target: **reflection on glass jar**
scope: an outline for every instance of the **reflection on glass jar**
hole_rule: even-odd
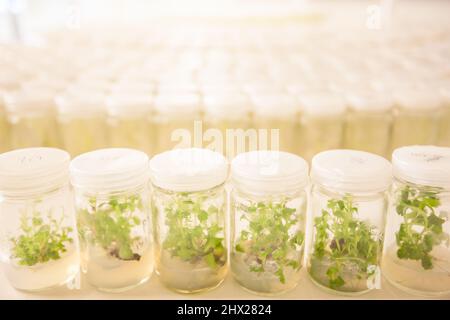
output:
[[[308,165],[303,159],[290,153],[271,151],[246,152],[238,156],[232,161],[232,179],[233,183],[232,206],[231,270],[236,281],[245,289],[256,294],[267,295],[279,294],[294,288],[299,283],[304,250],[307,198],[305,188],[308,182]]]
[[[228,170],[225,158],[218,153],[205,149],[197,149],[193,148],[169,151],[155,156],[150,162],[151,177],[154,188],[152,205],[155,222],[156,242],[156,270],[162,283],[172,290],[184,293],[193,293],[213,289],[221,284],[227,274],[227,258],[225,221],[226,207],[226,196],[223,184],[227,176]]]
[[[70,157],[68,153],[59,149],[43,148],[30,148],[13,151],[0,155],[0,250],[4,255],[3,267],[7,278],[13,287],[27,291],[37,291],[50,288],[68,283],[79,273],[79,258],[77,245],[73,207],[73,201],[69,186],[69,165]]]
[[[6,111],[4,105],[3,98],[0,92],[0,152],[4,152],[8,150],[9,150],[9,143],[10,145],[9,138],[9,132],[10,130],[7,118]]]
[[[379,156],[365,152],[349,150],[330,150],[317,154],[312,161],[312,178],[313,182],[312,197],[312,210],[313,222],[312,239],[308,257],[308,272],[312,280],[320,287],[336,292],[351,294],[360,294],[370,290],[380,288],[380,265],[385,215],[387,207],[387,193],[391,180],[391,170],[390,163],[385,159]]]
[[[151,227],[151,219],[149,211],[148,170],[148,158],[145,153],[136,150],[128,149],[113,148],[98,150],[83,154],[74,159],[71,164],[71,179],[75,188],[78,231],[80,240],[82,270],[86,275],[88,282],[99,290],[114,292],[121,292],[136,286],[148,280],[153,270],[153,257]]]
[[[391,283],[408,292],[424,295],[444,295],[450,293],[450,224],[448,215],[450,211],[450,148],[427,146],[412,146],[396,149],[393,154],[393,167],[395,179],[392,190],[391,201],[386,231],[385,249],[383,259],[383,274]]]

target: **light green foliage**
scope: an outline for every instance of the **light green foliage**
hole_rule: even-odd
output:
[[[11,239],[12,245],[12,259],[18,259],[18,264],[24,266],[33,266],[39,263],[45,263],[51,260],[56,260],[60,259],[62,254],[67,251],[67,245],[73,242],[73,239],[68,235],[74,230],[70,227],[62,227],[62,218],[60,222],[49,215],[47,223],[43,218],[40,212],[34,212],[31,217],[25,214],[21,218],[20,228],[22,232],[20,236]]]
[[[290,233],[291,228],[295,228],[299,223],[299,218],[296,213],[296,209],[287,207],[285,201],[278,202],[262,202],[254,203],[249,206],[241,206],[239,209],[245,213],[240,218],[248,221],[248,230],[241,231],[239,238],[235,246],[235,250],[239,253],[246,255],[246,259],[250,265],[249,269],[252,272],[260,273],[268,271],[266,266],[271,264],[276,266],[276,270],[273,271],[281,283],[285,283],[285,268],[291,268],[298,270],[301,266],[300,261],[291,252],[300,250],[304,241],[304,234],[301,230],[294,233]]]
[[[434,246],[439,245],[450,238],[443,230],[443,225],[448,217],[443,213],[439,216],[435,210],[440,206],[440,201],[437,195],[437,192],[427,191],[422,192],[415,188],[407,186],[401,190],[397,200],[396,212],[403,217],[403,221],[400,225],[398,232],[396,232],[396,242],[398,247],[397,254],[398,258],[416,260],[420,261],[423,268],[428,270],[433,268],[433,258],[430,254]]]
[[[163,243],[163,248],[169,251],[172,256],[178,257],[183,260],[194,264],[204,261],[211,269],[215,269],[224,265],[226,261],[226,251],[224,246],[223,229],[218,223],[222,209],[212,205],[207,208],[204,208],[205,197],[187,193],[182,193],[174,196],[175,200],[165,206],[165,222],[168,227],[168,232],[166,238]]]
[[[112,197],[107,202],[98,202],[96,198],[90,198],[90,209],[79,210],[78,215],[78,226],[80,237],[83,241],[90,241],[103,247],[112,256],[122,260],[140,260],[140,255],[134,252],[133,249],[140,240],[140,237],[133,237],[131,233],[132,229],[141,224],[141,219],[137,216],[135,211],[143,211],[143,206],[142,201],[139,195],[130,195],[132,196]]]
[[[376,240],[375,230],[365,222],[357,220],[358,208],[354,206],[350,196],[346,196],[341,199],[330,199],[327,204],[327,210],[322,210],[322,215],[314,219],[315,227],[316,231],[314,245],[314,258],[321,260],[325,259],[331,262],[326,272],[330,288],[337,289],[345,285],[344,274],[344,270],[356,269],[358,273],[354,275],[358,279],[363,279],[371,276],[374,271],[369,271],[369,265],[377,265],[379,253],[381,246],[381,239]]]

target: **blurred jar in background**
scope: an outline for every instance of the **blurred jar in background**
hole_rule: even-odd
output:
[[[346,107],[343,98],[338,94],[328,91],[323,91],[319,92],[305,92],[299,96],[302,110],[300,129],[300,134],[298,140],[303,156],[306,160],[310,161],[314,155],[322,151],[330,149],[337,149],[342,147],[343,139],[344,123]]]
[[[347,96],[348,110],[345,121],[344,140],[344,148],[366,151],[377,154],[385,157],[389,157],[389,153],[390,137],[392,121],[392,115],[390,111],[392,104],[392,100],[383,93],[365,91],[353,93]]]
[[[30,147],[56,147],[60,146],[60,141],[59,134],[56,122],[56,116],[54,98],[54,93],[50,91],[20,90],[6,96],[6,109],[8,116],[8,121],[10,125],[10,146],[14,149]]]
[[[291,96],[279,94],[260,94],[252,97],[253,107],[253,127],[256,129],[268,129],[267,138],[271,140],[272,135],[270,131],[272,129],[279,129],[279,151],[283,151],[298,154],[300,153],[299,144],[296,138],[300,136],[300,131],[299,127],[300,123],[300,112],[299,103]],[[261,144],[263,137],[259,135],[258,148],[262,150],[265,149],[274,149],[274,141],[269,141],[268,142],[266,148]]]
[[[250,100],[243,93],[237,92],[228,92],[224,93],[205,93],[204,100],[204,108],[205,130],[212,129],[218,129],[222,137],[221,145],[223,153],[230,159],[237,154],[245,151],[245,147],[237,144],[242,140],[233,133],[239,134],[244,133],[250,126]],[[206,143],[214,144],[214,136],[210,136],[207,131],[205,137]],[[229,131],[229,139],[227,136],[227,129],[239,131]]]
[[[5,103],[2,94],[0,90],[0,153],[7,151],[9,148],[9,125],[7,119],[7,117],[5,107]]]
[[[108,98],[107,103],[109,139],[111,147],[126,147],[140,150],[145,152],[150,155],[154,147],[155,138],[154,131],[151,120],[152,112],[152,99],[151,95],[146,95],[142,94],[136,95],[114,94]]]
[[[402,146],[420,144],[424,145],[435,144],[437,140],[440,117],[440,111],[442,99],[438,92],[433,91],[431,88],[418,88],[413,87],[404,89],[394,94],[395,103],[391,145],[392,150],[398,147]]]
[[[171,94],[161,94],[156,97],[154,107],[155,112],[154,117],[155,136],[157,137],[155,154],[169,150],[175,147],[189,147],[194,145],[194,121],[201,120],[201,104],[199,95],[190,93],[184,93],[179,95]],[[184,135],[180,136],[183,132],[179,131],[173,132],[178,129],[185,129],[184,133],[188,133],[188,137]],[[197,137],[200,139],[203,137]]]
[[[106,111],[104,94],[94,94],[80,90],[76,96],[74,93],[67,93],[57,98],[58,122],[64,148],[73,156],[81,154],[85,152],[105,147],[107,144]]]
[[[443,91],[443,103],[441,116],[440,121],[439,129],[438,144],[442,146],[445,146],[450,147],[450,86],[449,88],[445,88]]]

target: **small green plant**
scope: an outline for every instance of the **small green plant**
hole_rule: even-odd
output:
[[[48,222],[44,221],[40,212],[35,212],[30,216],[25,214],[21,216],[20,225],[21,235],[11,239],[12,245],[12,258],[18,260],[18,264],[22,266],[33,266],[39,263],[45,263],[51,260],[57,260],[61,258],[62,254],[67,251],[67,245],[73,242],[73,239],[68,235],[74,230],[70,227],[62,227],[62,219],[59,221],[48,215]]]
[[[295,252],[301,250],[304,240],[304,234],[301,230],[291,234],[291,230],[297,226],[299,222],[299,218],[296,213],[297,209],[287,207],[286,200],[278,202],[262,202],[254,203],[249,206],[240,205],[239,209],[245,213],[240,218],[248,221],[248,230],[242,230],[235,246],[236,252],[244,254],[246,256],[245,260],[249,263],[249,271],[257,273],[268,272],[267,266],[271,266],[270,270],[277,276],[280,282],[284,284],[286,282],[285,273],[285,268],[292,268],[296,270],[300,269],[301,264],[298,258],[295,258]]]
[[[165,222],[168,227],[168,232],[163,244],[163,248],[169,252],[173,256],[194,264],[201,262],[206,263],[211,269],[215,269],[224,265],[226,261],[226,251],[224,246],[223,229],[218,223],[219,217],[222,210],[212,205],[204,208],[205,197],[197,196],[187,193],[176,194],[174,201],[165,206]],[[210,222],[212,216],[216,216],[217,218]]]
[[[375,239],[377,238],[374,228],[370,226],[366,222],[358,220],[357,216],[358,212],[358,208],[354,206],[351,196],[345,196],[341,199],[330,199],[327,204],[327,210],[322,210],[322,215],[314,219],[316,232],[315,236],[313,257],[318,260],[322,260],[326,259],[330,264],[326,271],[329,287],[333,289],[338,289],[346,284],[344,277],[344,272],[350,270],[356,270],[355,278],[360,279],[364,279],[374,275],[375,269],[369,266],[377,265],[379,253],[381,246],[381,239]]]
[[[143,208],[141,197],[138,195],[130,195],[132,196],[112,197],[107,202],[100,202],[95,198],[89,199],[89,209],[78,210],[78,226],[80,237],[82,241],[89,241],[100,246],[107,251],[110,256],[123,260],[140,260],[141,256],[134,252],[142,239],[138,236],[132,236],[132,229],[137,226],[141,225],[141,219],[136,215],[136,211],[142,212]]]
[[[421,191],[406,185],[400,192],[397,200],[396,213],[403,217],[403,221],[400,225],[399,229],[396,233],[397,255],[399,259],[408,259],[420,261],[423,269],[428,270],[433,269],[433,258],[431,254],[433,247],[449,240],[449,236],[443,231],[443,226],[447,218],[446,214],[442,212],[438,216],[437,209],[440,205],[440,200],[437,195],[437,191]]]

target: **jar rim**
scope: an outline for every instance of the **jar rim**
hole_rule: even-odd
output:
[[[91,192],[111,192],[121,190],[126,190],[147,183],[148,179],[148,156],[144,152],[133,149],[125,148],[106,148],[84,153],[73,159],[70,165],[70,174],[72,185],[77,188],[81,189],[85,189]]]
[[[378,192],[387,190],[391,184],[392,180],[392,171],[390,162],[386,159],[382,157],[368,152],[346,149],[336,149],[321,152],[313,157],[312,161],[311,176],[313,183],[318,184],[326,188],[330,188],[339,191],[352,193],[357,192]]]
[[[7,196],[22,196],[43,193],[56,189],[64,185],[69,183],[69,169],[70,157],[69,153],[63,150],[55,148],[40,147],[38,148],[29,148],[19,149],[7,152],[0,155],[0,191]]]

